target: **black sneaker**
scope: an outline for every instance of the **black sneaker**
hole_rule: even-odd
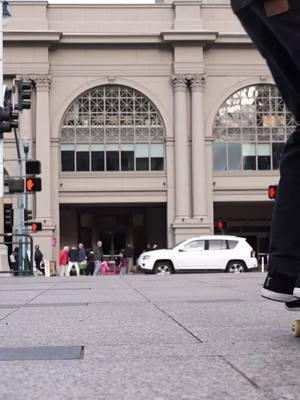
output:
[[[262,297],[275,301],[287,303],[291,302],[296,300],[293,294],[297,278],[295,278],[279,273],[273,272],[271,273],[269,272],[265,281],[263,287],[261,294]]]
[[[291,311],[300,311],[300,300],[298,299],[299,300],[290,301],[292,302],[285,303],[285,306],[286,310]]]

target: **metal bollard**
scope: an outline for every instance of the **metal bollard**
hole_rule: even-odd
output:
[[[261,271],[264,272],[265,272],[264,263],[264,256],[262,256],[261,259]]]

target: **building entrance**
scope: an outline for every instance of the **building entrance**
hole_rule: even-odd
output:
[[[160,204],[135,205],[125,204],[115,206],[109,205],[61,205],[60,210],[60,214],[61,228],[60,226],[61,247],[65,245],[76,245],[81,241],[87,249],[94,246],[99,239],[103,242],[103,249],[105,254],[117,254],[129,243],[133,245],[135,258],[146,248],[148,243],[152,244],[156,243],[160,249],[167,246],[166,219],[166,204]]]

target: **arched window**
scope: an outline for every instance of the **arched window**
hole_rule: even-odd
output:
[[[76,99],[66,111],[61,132],[61,153],[62,171],[159,171],[164,170],[164,127],[160,113],[151,101],[138,91],[124,86],[106,85],[89,90]]]
[[[218,112],[215,120],[213,129],[214,145],[214,171],[220,171],[233,170],[237,171],[242,170],[274,170],[278,169],[282,151],[284,144],[288,137],[295,130],[295,121],[290,113],[287,109],[279,92],[275,85],[258,85],[245,87],[232,95],[223,103]]]

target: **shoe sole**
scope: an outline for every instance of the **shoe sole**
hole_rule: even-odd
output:
[[[287,294],[275,292],[268,290],[263,288],[261,292],[261,296],[265,298],[270,300],[279,302],[288,303],[296,300],[296,298],[295,296],[291,294]],[[299,294],[300,296],[300,291]]]

